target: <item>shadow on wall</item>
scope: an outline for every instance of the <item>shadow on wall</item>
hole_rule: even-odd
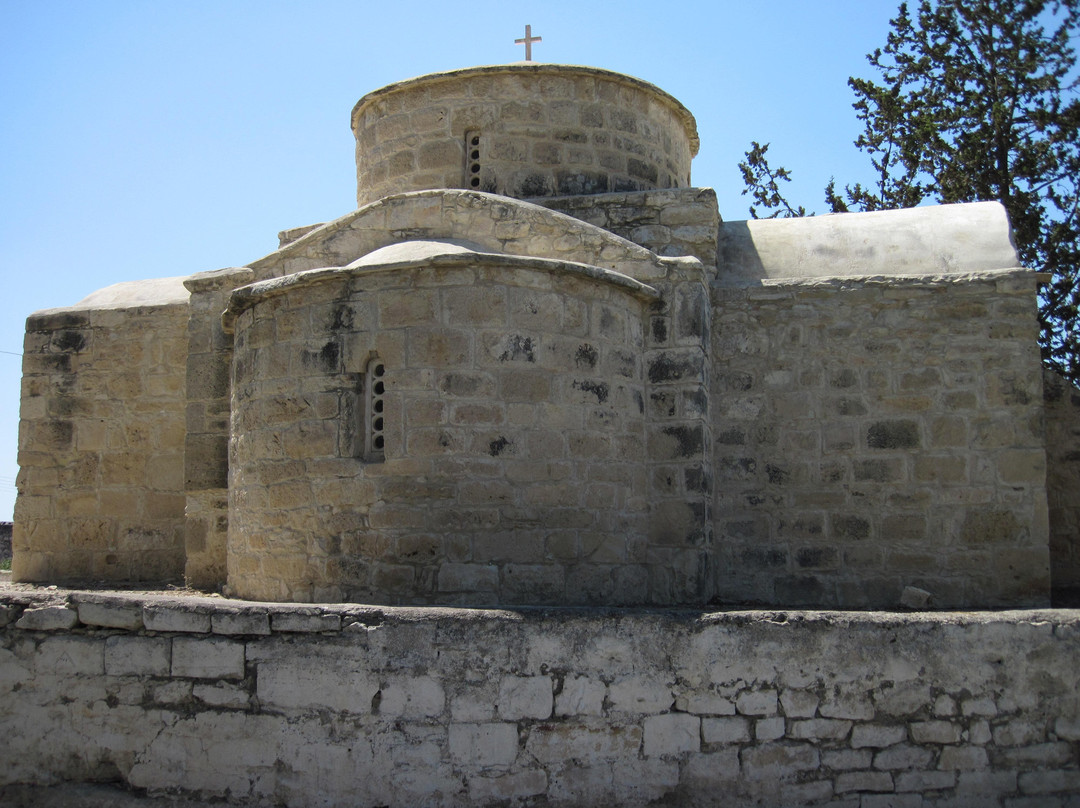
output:
[[[1052,605],[1059,608],[1080,608],[1080,498],[1076,495],[1080,488],[1080,389],[1061,376],[1048,370],[1044,370],[1044,396],[1046,407],[1047,491],[1050,531]]]
[[[12,546],[13,522],[0,522],[0,567],[9,568],[12,555]]]

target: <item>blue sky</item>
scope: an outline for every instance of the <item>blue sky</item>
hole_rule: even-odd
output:
[[[693,185],[716,188],[724,220],[746,219],[747,205],[737,167],[752,139],[772,143],[769,155],[796,172],[789,196],[822,213],[823,187],[833,175],[840,185],[868,178],[867,163],[851,144],[859,132],[846,79],[870,74],[864,55],[883,43],[899,0],[785,0],[689,2],[414,2],[231,0],[0,0],[0,261],[7,316],[0,321],[0,519],[10,519],[15,495],[20,357],[25,316],[40,309],[73,304],[95,289],[125,280],[173,276],[245,264],[275,249],[278,230],[340,217],[355,206],[355,169],[349,112],[361,95],[388,83],[435,71],[522,60],[525,23],[544,40],[534,46],[534,60],[596,66],[644,78],[679,98],[697,118],[702,145],[692,170]]]

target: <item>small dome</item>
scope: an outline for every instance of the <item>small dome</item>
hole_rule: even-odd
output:
[[[348,264],[346,268],[353,269],[371,266],[422,261],[441,255],[496,254],[479,244],[462,240],[442,239],[434,240],[413,240],[386,245],[369,253]]]

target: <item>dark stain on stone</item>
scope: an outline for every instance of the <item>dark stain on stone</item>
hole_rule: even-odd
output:
[[[331,331],[351,330],[354,326],[355,313],[352,308],[346,305],[338,305],[333,310],[329,327]]]
[[[55,345],[59,350],[67,352],[79,352],[86,346],[86,340],[82,332],[69,330],[60,333],[55,340]]]
[[[648,376],[650,382],[657,383],[668,381],[677,381],[689,375],[696,375],[698,368],[698,364],[683,358],[675,357],[670,354],[664,353],[655,358],[649,365]]]
[[[598,358],[598,352],[592,345],[585,343],[579,346],[575,354],[575,364],[579,367],[595,368]]]
[[[898,421],[880,421],[870,425],[867,432],[867,444],[869,448],[884,449],[897,449],[916,448],[919,444],[918,427],[916,421],[906,420]]]
[[[508,338],[506,349],[499,356],[500,361],[515,361],[522,359],[528,362],[535,362],[534,348],[532,338],[519,335],[513,335]]]
[[[511,445],[511,441],[501,435],[499,438],[490,442],[489,447],[489,454],[493,457],[498,457],[507,446]]]
[[[658,344],[662,344],[667,342],[668,334],[668,330],[667,319],[663,317],[655,317],[651,319],[652,335],[653,341]]]
[[[776,485],[783,485],[789,480],[790,474],[786,469],[772,464],[766,464],[766,472],[768,477],[769,483]]]
[[[701,427],[679,426],[672,426],[664,429],[662,433],[677,440],[678,447],[675,456],[680,457],[691,457],[703,451],[704,443]]]
[[[588,380],[581,381],[575,380],[573,383],[573,388],[594,394],[597,398],[597,403],[602,403],[607,400],[609,393],[609,388],[604,382],[595,382]]]

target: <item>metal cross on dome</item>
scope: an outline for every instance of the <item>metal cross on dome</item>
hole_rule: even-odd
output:
[[[532,43],[542,41],[542,37],[532,37],[531,32],[531,25],[527,24],[525,27],[525,37],[521,39],[516,39],[515,44],[525,44],[525,61],[532,61]]]

